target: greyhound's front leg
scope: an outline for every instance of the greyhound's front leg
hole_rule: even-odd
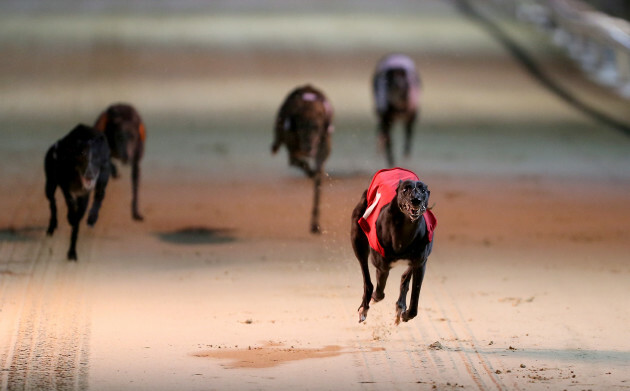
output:
[[[77,198],[75,207],[68,213],[68,220],[72,227],[71,238],[71,242],[70,247],[67,254],[67,259],[73,261],[77,261],[76,244],[77,242],[80,222],[84,215],[89,201],[89,195],[85,195]]]
[[[44,165],[46,182],[45,183],[45,195],[49,202],[50,214],[50,218],[47,231],[47,235],[52,235],[56,229],[58,224],[57,209],[55,198],[55,194],[58,184],[56,172],[57,158],[56,150],[57,144],[55,146],[51,147],[47,153],[45,159],[45,163]]]
[[[412,277],[412,291],[409,306],[407,310],[402,313],[402,319],[405,323],[416,316],[418,311],[419,297],[420,292],[426,268],[426,261],[421,265],[423,266],[413,268]]]
[[[110,161],[109,165],[110,169],[111,176],[114,178],[118,178],[119,177],[118,170],[117,166],[112,162],[114,161]]]
[[[400,323],[402,314],[407,310],[406,299],[410,283],[412,276],[413,269],[410,265],[409,267],[403,274],[401,278],[400,293],[398,300],[396,304],[396,313],[395,324],[397,325]]]
[[[89,213],[87,222],[89,226],[94,226],[94,225],[98,219],[100,209],[105,195],[105,191],[109,178],[110,173],[109,170],[109,166],[104,166],[106,167],[102,167],[96,185],[94,195],[94,199]],[[85,197],[89,199],[89,196]],[[87,208],[87,202],[86,205]]]

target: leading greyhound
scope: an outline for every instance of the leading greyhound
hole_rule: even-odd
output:
[[[359,311],[359,322],[363,322],[367,316],[371,299],[375,302],[381,301],[385,296],[384,291],[389,272],[395,262],[402,260],[408,260],[408,267],[402,276],[399,297],[396,303],[396,314],[395,323],[399,324],[400,320],[406,322],[417,315],[420,290],[425,273],[427,260],[433,248],[433,233],[438,221],[428,207],[430,190],[412,171],[400,168],[380,170],[375,174],[369,187],[364,193],[352,213],[351,238],[353,248],[362,270],[364,285],[364,293]],[[376,270],[377,285],[375,291],[371,280],[367,261],[370,255]],[[410,282],[412,282],[412,292],[408,309],[406,299]]]

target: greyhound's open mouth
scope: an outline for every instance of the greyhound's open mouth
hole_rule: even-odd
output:
[[[418,220],[422,214],[427,210],[426,205],[423,204],[419,206],[414,206],[410,203],[405,204],[405,208],[411,220],[414,221]]]
[[[94,187],[96,182],[96,178],[90,179],[84,178],[86,177],[81,176],[81,181],[84,189],[88,191],[92,190]]]

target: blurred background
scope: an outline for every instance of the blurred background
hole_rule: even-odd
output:
[[[323,1],[319,2],[191,1],[4,1],[0,6],[0,47],[4,56],[0,66],[0,116],[4,156],[12,160],[43,154],[44,147],[64,134],[79,121],[90,124],[109,103],[124,101],[136,105],[148,125],[150,136],[147,151],[147,173],[183,174],[188,166],[239,163],[246,171],[267,172],[270,166],[286,164],[267,155],[275,111],[288,91],[297,85],[311,82],[323,90],[335,106],[337,134],[329,166],[332,171],[377,170],[382,162],[374,147],[375,121],[369,81],[377,60],[389,52],[404,52],[415,58],[424,84],[422,117],[415,142],[424,167],[441,171],[478,168],[484,172],[500,171],[506,166],[482,161],[495,154],[510,154],[521,171],[577,169],[563,164],[550,164],[536,154],[558,154],[558,145],[573,137],[593,137],[592,142],[618,145],[608,127],[577,110],[540,85],[496,39],[460,10],[469,2],[417,1]],[[553,33],[526,21],[515,21],[505,8],[536,15],[544,12],[548,27],[556,9],[574,9],[576,4],[532,1],[475,1],[473,9],[490,17],[526,52],[562,90],[617,121],[628,123],[627,101],[614,93],[625,81],[613,81],[614,86],[595,83],[566,52],[567,44],[554,44]],[[624,2],[593,1],[593,6],[623,14]],[[521,138],[536,143],[541,147],[523,154]],[[468,148],[452,150],[455,138]],[[195,141],[180,136],[195,133]],[[465,164],[470,159],[481,165]]]
[[[619,0],[587,0],[586,2],[594,7],[599,10],[612,16],[623,18],[627,20],[630,16],[630,5],[626,2]]]

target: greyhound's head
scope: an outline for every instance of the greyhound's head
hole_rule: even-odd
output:
[[[424,212],[428,209],[428,202],[430,194],[427,185],[420,181],[407,180],[399,182],[397,192],[397,202],[400,210],[413,222],[419,219]]]
[[[145,136],[145,129],[141,119],[133,107],[126,104],[117,104],[111,106],[100,115],[94,126],[98,130],[105,133],[111,152],[111,156],[120,160],[124,164],[128,163],[130,159],[136,156],[139,147],[143,141]]]
[[[95,185],[100,172],[100,168],[102,165],[102,160],[98,152],[100,145],[106,141],[96,137],[96,139],[78,140],[75,146],[76,149],[76,153],[74,157],[74,168],[76,173],[79,177],[84,190],[87,191],[91,191]]]
[[[123,164],[127,164],[132,156],[134,156],[139,140],[138,124],[132,121],[119,117],[112,117],[108,126],[107,131],[107,135],[111,149],[112,156],[118,158]]]
[[[394,107],[401,110],[406,109],[408,103],[409,83],[406,70],[402,68],[394,68],[387,71],[385,76],[387,84],[387,94],[388,102]]]

